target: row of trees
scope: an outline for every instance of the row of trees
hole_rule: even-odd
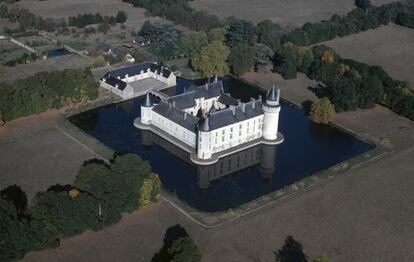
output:
[[[216,74],[220,76],[225,74],[230,71],[234,74],[241,75],[256,66],[263,65],[270,63],[274,55],[274,52],[280,48],[280,42],[277,37],[277,33],[281,27],[268,20],[262,21],[255,27],[253,23],[238,19],[230,18],[226,28],[216,29],[214,34],[215,38],[210,44],[200,49],[200,51],[194,55],[192,62],[193,68],[201,72],[203,76],[210,77]]]
[[[172,21],[186,26],[194,30],[199,31],[208,31],[208,29],[217,28],[223,25],[220,20],[216,15],[211,15],[203,11],[196,11],[190,8],[188,4],[189,0],[122,0],[123,2],[127,2],[133,4],[133,6],[145,8],[151,15],[164,17]]]
[[[13,0],[8,1],[0,1],[0,17],[19,24],[20,26],[19,30],[22,31],[35,29],[36,30],[42,30],[53,31],[70,26],[74,26],[82,28],[90,24],[110,24],[123,23],[127,20],[127,16],[124,11],[120,11],[114,16],[103,16],[98,13],[96,14],[85,14],[69,17],[68,22],[63,18],[56,19],[50,18],[44,18],[33,14],[28,9],[22,8]]]
[[[123,23],[127,20],[127,16],[125,12],[123,11],[118,11],[118,13],[114,16],[103,16],[98,13],[94,14],[84,14],[76,16],[72,16],[68,18],[68,25],[70,26],[74,26],[80,28],[82,28],[88,25],[93,24],[98,24],[102,23],[109,24]]]
[[[60,239],[75,235],[88,230],[97,231],[108,225],[115,223],[120,220],[122,212],[131,212],[150,203],[158,201],[160,192],[160,181],[157,174],[151,173],[149,164],[141,160],[137,155],[129,154],[114,158],[110,166],[98,161],[90,161],[82,166],[75,180],[73,185],[62,186],[58,185],[50,187],[47,191],[38,193],[33,206],[28,208],[26,194],[17,186],[12,186],[1,191],[0,204],[0,260],[3,261],[21,258],[28,251],[58,246]]]
[[[348,59],[343,59],[330,48],[325,46],[316,46],[311,48],[299,47],[289,42],[284,44],[282,49],[275,56],[275,70],[280,73],[283,77],[288,79],[295,78],[297,71],[305,73],[310,78],[323,83],[327,87],[320,90],[320,95],[329,97],[330,101],[334,104],[336,112],[349,111],[359,108],[371,108],[377,103],[381,104],[389,108],[395,112],[414,120],[414,93],[407,87],[406,83],[394,80],[379,66],[371,66]]]
[[[391,22],[404,26],[414,28],[414,1],[408,0],[386,4],[379,7],[372,6],[368,0],[357,0],[356,3],[358,8],[351,11],[345,15],[333,15],[329,20],[313,23],[306,23],[301,28],[292,30],[282,38],[284,41],[288,41],[301,46],[305,46],[314,44],[333,39],[337,37],[341,37],[376,28],[382,25],[386,25]]]
[[[0,83],[0,109],[3,113],[4,120],[7,121],[29,115],[42,112],[48,109],[57,108],[78,102],[82,102],[97,98],[97,89],[99,84],[94,79],[90,69],[68,69],[61,71],[41,72],[27,78],[15,81],[11,84],[5,83]]]
[[[270,62],[274,54],[274,50],[280,47],[280,42],[276,36],[276,32],[281,28],[267,19],[256,26],[249,22],[233,18],[228,21],[228,26],[224,27],[211,29],[207,32],[193,32],[188,34],[184,34],[177,30],[171,25],[150,22],[146,21],[138,34],[151,40],[150,51],[162,59],[178,56],[182,56],[193,57],[192,66],[201,72],[203,76],[210,77],[216,74],[220,76],[227,73],[231,70],[235,74],[240,75],[257,65],[266,64]]]
[[[30,63],[38,59],[37,54],[33,53],[27,54],[29,53],[24,53],[23,55],[18,58],[14,59],[15,60],[10,60],[2,64],[5,66],[13,67],[14,66],[17,64],[25,64]]]

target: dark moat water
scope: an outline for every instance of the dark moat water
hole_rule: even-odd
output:
[[[102,107],[73,116],[69,120],[87,133],[121,154],[128,153],[136,153],[144,159],[149,161],[154,171],[159,174],[164,187],[185,202],[197,209],[208,212],[221,211],[236,207],[302,179],[314,173],[356,156],[371,149],[371,146],[333,127],[312,123],[302,111],[286,104],[282,105],[279,128],[286,140],[277,146],[260,145],[222,159],[217,164],[210,166],[196,166],[191,163],[187,153],[148,131],[141,131],[133,126],[134,119],[140,115],[142,97],[116,104]],[[232,78],[224,78],[225,91],[242,100],[247,100],[252,96],[257,98],[261,92],[250,86]],[[180,93],[194,82],[180,79],[176,87],[165,91],[170,94]],[[199,80],[197,84],[204,84]]]

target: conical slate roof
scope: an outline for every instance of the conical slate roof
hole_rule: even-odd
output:
[[[151,98],[149,93],[147,92],[145,100],[143,104],[144,107],[151,107],[153,106]]]
[[[203,119],[199,126],[199,130],[204,132],[208,132],[209,130],[209,120],[208,115],[205,119],[204,117],[204,121]]]
[[[274,85],[273,86],[271,90],[270,89],[266,98],[267,101],[277,101],[277,98],[276,89]]]

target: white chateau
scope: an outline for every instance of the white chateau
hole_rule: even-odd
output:
[[[124,67],[107,72],[100,80],[100,86],[111,91],[124,99],[132,98],[143,94],[142,91],[146,91],[150,89],[154,89],[156,90],[171,87],[176,85],[176,77],[173,72],[167,68],[154,63],[140,63]]]
[[[248,102],[244,103],[235,99],[223,91],[222,82],[216,79],[213,83],[193,88],[181,94],[162,99],[158,104],[153,103],[150,94],[147,93],[145,100],[141,107],[141,117],[135,120],[135,126],[142,129],[150,130],[181,147],[191,154],[191,160],[198,164],[209,164],[216,163],[220,158],[259,144],[278,144],[283,142],[283,135],[278,132],[280,105],[280,90],[273,87],[262,102],[261,95],[257,100],[253,98]]]

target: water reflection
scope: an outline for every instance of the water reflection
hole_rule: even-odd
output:
[[[271,184],[272,178],[276,173],[275,161],[276,157],[276,145],[267,145],[261,144],[222,158],[217,163],[210,165],[194,165],[189,158],[189,153],[183,150],[159,136],[149,131],[141,130],[141,142],[147,152],[150,153],[154,143],[178,158],[195,167],[197,176],[197,184],[199,188],[203,190],[208,189],[212,181],[219,180],[227,176],[238,173],[240,171],[253,166],[258,166],[263,179],[266,184]]]
[[[140,155],[144,160],[149,161],[154,172],[159,174],[164,188],[192,207],[207,212],[215,212],[237,207],[243,204],[291,184],[321,170],[370,150],[371,146],[333,127],[313,124],[304,112],[283,103],[280,118],[280,130],[285,136],[285,142],[275,147],[262,145],[225,158],[215,165],[201,168],[190,163],[188,153],[182,150],[149,132],[142,132],[133,125],[134,120],[140,115],[140,107],[143,97],[139,97],[134,99],[101,107],[70,117],[70,121],[87,133],[120,154],[133,153]],[[252,96],[257,97],[261,92],[232,78],[225,78],[224,87],[226,92],[230,92],[232,96],[243,100]],[[172,94],[180,93],[194,82],[186,80],[178,79],[176,88],[168,89]]]

